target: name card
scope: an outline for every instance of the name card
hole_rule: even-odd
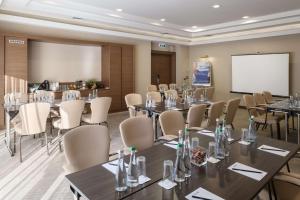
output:
[[[10,39],[7,41],[11,44],[15,44],[24,45],[25,43],[25,41],[24,40]]]

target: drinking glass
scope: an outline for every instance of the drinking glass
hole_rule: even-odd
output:
[[[135,160],[137,160],[137,164],[139,175],[139,176],[144,175],[142,176],[146,176],[146,158],[144,156],[140,156]]]
[[[211,157],[215,158],[216,156],[216,151],[215,150],[216,146],[215,142],[209,142],[209,145],[207,155],[207,159],[209,159]]]
[[[248,129],[246,128],[242,128],[241,142],[242,141],[247,141],[248,135]]]
[[[199,147],[199,138],[197,137],[193,137],[191,141],[192,141],[191,144],[191,149],[195,149],[195,148]]]
[[[174,179],[173,174],[173,161],[171,160],[165,160],[164,163],[163,179],[163,181],[168,180],[173,182]]]
[[[225,128],[225,133],[228,139],[231,139],[232,127],[229,125],[228,124]]]

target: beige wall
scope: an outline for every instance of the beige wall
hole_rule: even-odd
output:
[[[190,47],[189,52],[189,67],[191,70],[192,62],[198,61],[200,56],[208,55],[209,59],[212,63],[213,67],[213,84],[215,87],[215,99],[228,99],[235,96],[242,96],[235,94],[230,94],[231,86],[231,55],[238,54],[247,54],[260,52],[261,53],[267,53],[290,52],[290,93],[300,92],[300,77],[299,79],[300,71],[300,34],[296,35],[282,36],[248,40],[229,42],[196,46]],[[253,77],[253,81],[255,81],[255,77]],[[272,74],[270,71],[270,77]]]

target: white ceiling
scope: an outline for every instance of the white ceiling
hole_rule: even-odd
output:
[[[257,37],[258,35],[265,36],[291,34],[300,32],[300,0],[151,0],[149,1],[143,0],[33,0],[0,0],[0,24],[7,25],[8,23],[21,24],[29,24],[37,26],[57,26],[61,29],[65,25],[65,28],[70,27],[65,24],[76,26],[80,29],[94,28],[93,31],[103,34],[111,34],[118,36],[150,40],[165,41],[190,45],[196,44],[209,43],[215,41],[225,41],[236,38],[246,38]],[[220,8],[211,8],[216,4],[220,5]],[[118,7],[124,10],[121,12],[115,11]],[[249,19],[242,19],[243,16],[249,16]],[[166,21],[159,21],[163,17]],[[197,26],[197,28],[192,28],[192,26]]]

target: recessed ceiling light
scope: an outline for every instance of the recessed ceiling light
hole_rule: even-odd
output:
[[[204,31],[206,29],[200,28],[194,28],[190,29],[189,28],[185,29],[182,29],[187,32],[192,32],[192,33]]]
[[[220,8],[220,5],[218,4],[216,4],[211,7],[215,8]]]
[[[152,22],[151,24],[157,26],[162,26],[162,24],[156,22]]]
[[[196,26],[192,26],[193,29],[199,28]]]
[[[167,20],[163,18],[161,18],[161,19],[159,20],[163,22]]]
[[[43,2],[47,4],[54,5],[58,5],[58,3],[50,0],[44,0]]]
[[[120,8],[119,8],[117,9],[116,10],[116,11],[121,12],[124,10]]]
[[[242,23],[242,24],[246,24],[253,23],[257,22],[257,20],[248,20],[243,22]]]
[[[250,18],[248,17],[250,16],[244,16],[241,18],[246,19]]]
[[[124,18],[121,16],[116,14],[108,13],[110,14],[106,14],[112,17],[120,18]]]

